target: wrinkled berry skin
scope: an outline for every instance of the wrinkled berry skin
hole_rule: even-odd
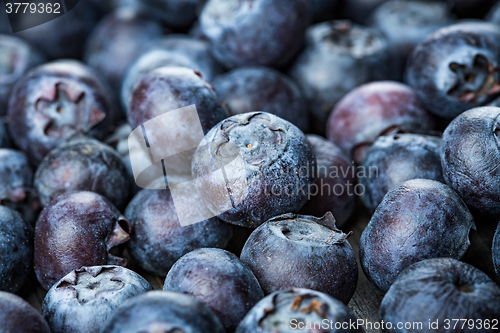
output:
[[[233,253],[220,249],[204,248],[190,252],[179,259],[172,267],[166,277],[163,290],[178,292],[191,295],[206,305],[213,313],[217,315],[227,332],[233,332],[246,314],[264,295],[257,280],[249,268],[240,261]]]
[[[496,167],[500,162],[500,155],[498,151],[500,144],[500,107],[480,107],[466,111],[451,122],[443,134],[441,148],[441,161],[445,180],[462,198],[473,209],[486,214],[500,214],[500,191],[496,183],[500,174]]]
[[[197,12],[204,4],[205,0],[140,0],[136,2],[143,7],[152,15],[156,17],[169,26],[184,30],[193,24],[197,16]]]
[[[360,259],[363,270],[368,279],[378,288],[383,291],[387,291],[400,272],[413,263],[426,259],[440,257],[450,257],[456,259],[462,258],[470,244],[469,239],[470,230],[475,228],[474,220],[466,205],[450,187],[437,181],[425,179],[413,179],[391,188],[375,211],[368,225],[363,232],[360,241]]]
[[[301,215],[323,216],[329,211],[331,211],[336,220],[337,226],[341,227],[347,220],[352,213],[356,202],[356,197],[354,193],[354,187],[357,181],[354,166],[351,161],[340,148],[325,138],[311,134],[306,136],[311,145],[317,160],[317,172],[316,187],[310,191],[310,198],[300,211]]]
[[[125,333],[148,332],[179,332],[202,333],[225,333],[224,328],[216,316],[202,303],[193,297],[179,293],[164,291],[151,291],[142,295],[135,297],[117,309],[114,314],[107,323],[102,333]]]
[[[491,29],[499,30],[492,25],[486,23],[478,24],[472,24],[465,22],[440,29],[428,37],[414,49],[408,60],[406,77],[409,84],[414,90],[423,104],[430,112],[447,119],[452,119],[461,113],[470,108],[486,104],[499,95],[500,91],[500,76],[499,67],[500,49],[496,40],[492,39]]]
[[[9,102],[10,131],[15,142],[28,156],[33,162],[37,163],[50,151],[77,133],[85,133],[100,139],[104,138],[108,131],[115,111],[111,103],[109,90],[88,67],[79,62],[71,60],[59,60],[36,67],[27,73],[17,82],[12,91]]]
[[[272,217],[289,212],[297,212],[307,201],[308,187],[315,182],[314,170],[317,162],[314,153],[304,134],[295,126],[289,122],[269,113],[263,112],[250,112],[229,117],[212,128],[205,137],[206,143],[210,146],[210,150],[202,143],[195,152],[192,163],[193,177],[197,178],[196,185],[209,210],[226,222],[247,227],[255,228]],[[233,190],[229,194],[232,206],[227,206],[226,197],[218,194],[227,192],[226,183],[221,183],[218,178],[208,176],[221,168],[215,161],[221,160]],[[225,163],[237,156],[242,163],[232,164]],[[246,184],[240,185],[243,177],[246,177]]]
[[[493,262],[496,274],[500,279],[500,222],[499,225],[496,230],[493,240],[492,245],[492,254]]]
[[[82,54],[85,42],[90,33],[97,23],[100,16],[99,9],[90,1],[80,1],[72,10],[65,14],[50,21],[29,29],[17,32],[16,36],[23,38],[42,51],[51,59],[70,58],[81,59]],[[33,19],[28,15],[18,15],[19,18],[28,20]],[[63,7],[60,11],[63,12]]]
[[[166,276],[171,266],[183,255],[198,248],[209,247],[226,247],[232,235],[232,231],[229,226],[215,217],[201,222],[185,226],[180,225],[170,190],[153,190],[143,189],[131,201],[125,211],[125,215],[132,225],[131,239],[127,246],[131,255],[143,269],[160,276]],[[198,206],[192,209],[200,209]]]
[[[0,149],[0,205],[8,207],[18,211],[22,215],[24,220],[30,223],[34,223],[39,212],[40,206],[37,195],[33,187],[33,171],[25,154],[19,151],[8,149]]]
[[[70,272],[50,288],[43,301],[42,308],[42,314],[51,328],[52,333],[81,332],[101,332],[107,320],[113,313],[115,309],[128,299],[152,290],[152,286],[138,274],[128,269],[118,266],[108,266],[83,267]]]
[[[162,35],[163,29],[159,22],[152,19],[144,13],[131,6],[120,7],[100,21],[93,31],[86,43],[84,54],[84,59],[87,64],[98,72],[101,76],[105,78],[118,97],[120,91],[123,78],[128,68],[135,59],[143,52],[144,48]]]
[[[228,73],[218,77],[213,83],[218,97],[228,105],[232,115],[256,111],[264,111],[278,116],[292,123],[304,132],[308,130],[309,121],[308,108],[307,103],[299,88],[296,83],[286,76],[273,69],[264,67],[247,67],[233,70]]]
[[[397,333],[424,332],[436,331],[443,332],[461,332],[466,333],[491,331],[478,324],[500,318],[500,289],[485,273],[470,265],[451,258],[437,258],[422,261],[414,264],[403,271],[391,287],[383,299],[380,308],[380,318],[388,324],[392,324],[393,329],[384,331]],[[397,322],[423,322],[423,329],[397,329]],[[453,328],[454,319],[467,319],[467,323],[476,323],[473,325],[460,325]],[[428,323],[439,320],[439,330],[432,330],[428,328]],[[447,319],[451,324],[449,330],[445,329]]]
[[[107,264],[125,266],[127,260],[118,256],[118,246],[129,240],[130,224],[112,204],[105,198],[96,193],[81,191],[61,195],[42,210],[37,221],[35,232],[35,272],[40,283],[47,290],[55,283],[70,272],[83,266],[94,266]]]
[[[0,256],[2,259],[2,265],[0,265],[0,290],[14,293],[18,292],[27,280],[29,275],[32,270],[33,256],[33,229],[28,223],[24,221],[21,215],[17,212],[7,207],[0,206]]]
[[[311,19],[309,6],[305,0],[251,0],[247,1],[231,0],[209,0],[204,7],[200,17],[201,28],[202,32],[211,42],[214,56],[223,64],[230,68],[255,65],[281,67],[287,64],[301,47],[303,37]],[[255,29],[256,25],[260,29]]]
[[[60,195],[73,191],[90,191],[100,194],[105,197],[121,210],[125,208],[129,198],[129,177],[119,154],[112,148],[96,140],[90,139],[76,139],[68,142],[51,151],[42,161],[38,167],[35,176],[34,185],[38,193],[41,203],[44,207]]]
[[[7,115],[7,106],[10,92],[15,82],[28,70],[45,62],[45,57],[37,50],[28,44],[28,43],[14,35],[4,35],[0,34],[0,53],[2,54],[2,58],[0,62],[0,117]]]
[[[396,134],[392,135],[382,136],[377,139],[368,151],[365,159],[363,165],[365,172],[365,177],[360,177],[359,181],[363,186],[364,191],[362,198],[365,205],[369,210],[374,211],[380,203],[387,192],[393,187],[411,179],[431,179],[444,183],[443,172],[442,173],[440,154],[440,137],[415,134]]]
[[[173,34],[158,40],[152,45],[131,64],[124,78],[121,93],[121,99],[122,103],[126,109],[135,84],[149,72],[160,67],[169,66],[187,67],[199,72],[205,80],[211,82],[215,77],[223,72],[221,65],[217,63],[210,52],[210,45],[208,42],[199,40],[183,35]]]
[[[321,218],[291,214],[285,214],[271,219],[253,232],[246,242],[241,254],[241,260],[250,268],[257,278],[263,290],[267,294],[292,287],[313,289],[327,294],[347,304],[353,295],[357,284],[358,274],[357,264],[354,252],[347,240],[350,234],[346,235],[335,226],[335,220],[330,212]]]
[[[384,3],[375,9],[368,20],[371,27],[380,31],[387,37],[389,46],[394,59],[399,67],[398,77],[402,78],[407,58],[416,45],[423,41],[428,35],[445,26],[452,24],[454,20],[449,11],[449,7],[444,2],[416,0],[404,1],[392,0]]]
[[[304,328],[299,331],[312,332],[314,330],[305,328],[306,323],[312,324],[321,325],[322,320],[327,320],[329,329],[316,327],[313,332],[323,333],[330,332],[363,333],[361,326],[354,326],[359,328],[335,329],[336,326],[346,327],[346,323],[355,322],[357,319],[348,307],[338,300],[323,293],[317,291],[301,288],[293,288],[275,292],[267,296],[254,306],[240,324],[235,333],[283,333],[292,331],[300,328],[299,324],[304,324]]]
[[[0,291],[0,321],[2,324],[0,332],[5,333],[13,332],[24,333],[52,333],[48,325],[38,311],[22,298],[14,294]]]
[[[313,121],[311,130],[320,134],[324,134],[324,126],[330,112],[337,102],[347,93],[359,85],[371,81],[391,78],[391,71],[388,46],[386,38],[377,31],[372,29],[359,26],[347,21],[328,21],[311,26],[307,31],[305,48],[296,59],[289,71],[290,76],[301,86],[309,102],[311,109]]]
[[[365,84],[349,92],[335,107],[329,117],[327,125],[327,137],[338,146],[357,163],[361,164],[364,160],[367,150],[379,136],[389,134],[401,132],[426,134],[432,130],[434,125],[434,117],[424,109],[413,90],[409,86],[393,81],[382,81]]]

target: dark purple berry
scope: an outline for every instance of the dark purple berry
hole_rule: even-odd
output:
[[[201,13],[200,20],[202,33],[210,40],[214,56],[225,66],[231,68],[255,65],[281,67],[287,64],[294,56],[301,46],[306,29],[310,22],[310,12],[307,2],[303,0],[249,0],[245,1],[235,0],[208,0]]]
[[[175,333],[179,332],[206,333],[224,333],[225,331],[222,325],[216,316],[202,303],[195,298],[184,294],[166,291],[151,291],[133,298],[117,309],[107,323],[102,333],[126,333],[149,332],[167,332]]]
[[[295,61],[289,70],[289,74],[302,88],[309,102],[313,119],[311,131],[323,134],[326,120],[333,107],[342,97],[354,88],[366,82],[391,78],[391,71],[388,46],[386,38],[376,30],[356,25],[348,21],[328,21],[311,26],[307,31],[305,48]]]
[[[232,235],[230,227],[225,223],[214,217],[201,222],[185,226],[181,226],[170,190],[149,190],[145,189],[137,193],[126,208],[125,215],[130,222],[132,227],[128,249],[131,255],[140,266],[147,271],[160,276],[166,276],[171,266],[183,255],[198,248],[211,247],[226,247]],[[191,207],[192,210],[199,210],[199,207]]]
[[[22,77],[29,69],[41,64],[45,61],[45,57],[37,50],[35,49],[22,39],[12,35],[0,35],[0,52],[1,56],[0,63],[0,117],[6,116],[8,112],[7,108],[9,96],[12,88],[16,81]]]
[[[48,289],[55,283],[70,272],[83,266],[112,265],[126,266],[127,260],[120,257],[118,246],[129,240],[130,224],[108,200],[96,193],[83,191],[64,194],[53,201],[41,212],[37,221],[35,233],[35,257],[34,262],[36,275],[43,288]]]
[[[470,245],[469,236],[471,229],[475,229],[474,220],[466,205],[450,187],[437,181],[425,179],[413,179],[405,182],[389,190],[373,215],[368,225],[363,231],[360,242],[360,259],[363,270],[368,279],[377,287],[383,291],[387,291],[399,274],[407,267],[414,263],[425,259],[441,257],[447,257],[461,259]]]
[[[413,50],[407,65],[407,80],[423,104],[430,112],[447,119],[452,119],[466,110],[476,106],[485,105],[500,94],[500,75],[499,68],[500,50],[498,46],[498,36],[500,30],[491,24],[461,23],[440,29],[428,37]],[[492,38],[496,34],[497,38]]]
[[[52,333],[47,323],[37,310],[22,298],[14,294],[0,291],[0,319],[1,327],[0,329],[2,333],[18,332],[19,333]]]
[[[354,89],[339,101],[329,117],[326,130],[328,138],[342,149],[348,156],[352,156],[353,160],[359,164],[363,162],[368,149],[379,136],[389,134],[404,132],[427,134],[434,128],[434,118],[422,106],[415,93],[409,86],[393,81],[381,81],[366,84]]]
[[[21,290],[32,271],[33,263],[33,229],[22,217],[19,213],[7,207],[0,206],[0,258],[2,258],[2,263],[0,266],[0,290],[15,293]],[[0,310],[0,317],[2,316]]]
[[[48,152],[78,133],[85,133],[102,140],[108,132],[115,111],[111,103],[110,92],[90,68],[77,61],[67,60],[61,60],[39,66],[26,73],[16,84],[12,91],[9,103],[10,130],[15,143],[37,164]]]
[[[321,218],[291,214],[286,214],[271,219],[256,229],[248,239],[241,253],[241,259],[253,272],[257,278],[263,290],[267,294],[280,290],[284,290],[292,287],[313,289],[327,294],[347,304],[353,295],[357,284],[358,272],[356,258],[353,250],[347,240],[350,234],[345,234],[336,228],[334,219],[330,212]]]
[[[206,248],[193,251],[180,258],[172,267],[168,273],[162,290],[179,292],[193,296],[203,303],[217,315],[227,332],[233,332],[246,314],[264,295],[260,286],[252,271],[233,254],[221,249]]]
[[[385,332],[406,333],[414,333],[427,331],[456,332],[468,333],[493,331],[500,317],[500,289],[485,273],[470,265],[451,258],[437,258],[422,261],[415,264],[403,271],[384,297],[380,309],[380,318],[386,323],[386,327],[392,326],[392,329],[385,330]],[[398,323],[421,323],[420,327],[411,324],[402,329],[402,325],[398,328]],[[460,324],[453,327],[457,320]]]
[[[440,145],[441,141],[439,137],[415,134],[396,134],[392,135],[382,136],[377,139],[368,151],[362,166],[364,173],[364,177],[360,177],[358,180],[363,187],[363,192],[362,196],[365,206],[372,211],[378,206],[387,192],[393,187],[411,179],[431,179],[444,183],[440,157]]]
[[[34,186],[38,193],[41,203],[44,207],[60,195],[72,191],[90,191],[100,194],[108,199],[119,209],[124,209],[129,199],[129,177],[119,154],[112,148],[96,140],[90,139],[76,139],[68,142],[51,151],[41,162],[35,174]]]
[[[214,86],[218,97],[228,105],[232,115],[256,111],[264,111],[278,116],[290,122],[295,125],[304,132],[308,130],[309,124],[309,118],[308,107],[305,98],[296,83],[286,76],[273,69],[264,67],[247,67],[243,68],[238,68],[228,73],[218,77],[214,82]]]

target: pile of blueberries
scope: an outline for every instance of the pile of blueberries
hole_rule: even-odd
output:
[[[0,3],[0,332],[198,333],[364,332],[348,305],[356,290],[359,264],[370,283],[385,294],[379,312],[383,332],[495,332],[500,330],[500,223],[489,239],[489,255],[476,259],[497,270],[486,273],[460,260],[470,251],[470,236],[500,220],[500,0],[81,0],[73,10],[51,22],[13,34]],[[186,210],[208,218],[198,223],[182,225],[173,185],[164,174],[142,178],[153,185],[139,188],[134,163],[149,163],[152,157],[129,150],[129,135],[167,112],[194,105],[205,140],[187,154],[163,161],[163,168],[192,181],[195,204]],[[147,132],[146,143],[151,152],[158,144],[175,151],[197,136],[180,115]],[[359,257],[348,242],[361,209],[372,216],[359,241]],[[48,291],[39,312],[24,300],[34,284]],[[155,290],[143,276],[164,278],[163,290]],[[166,189],[155,189],[159,181]]]

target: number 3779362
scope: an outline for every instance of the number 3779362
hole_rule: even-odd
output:
[[[12,3],[6,2],[5,5],[7,14],[15,13],[16,14],[24,13],[28,13],[35,14],[33,13],[48,14],[61,14],[61,4],[56,2],[54,3],[22,3],[18,2]]]

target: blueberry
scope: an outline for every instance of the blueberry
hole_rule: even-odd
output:
[[[232,235],[230,227],[215,217],[198,223],[186,226],[180,225],[170,190],[145,190],[139,192],[132,200],[127,207],[125,214],[132,226],[132,231],[128,248],[131,255],[143,269],[160,276],[165,276],[175,261],[185,254],[198,248],[207,247],[225,247]],[[192,207],[194,211],[200,207]]]
[[[207,145],[201,144],[196,151],[192,163],[193,177],[197,178],[197,187],[209,210],[226,222],[248,227],[255,228],[270,218],[284,213],[297,211],[306,203],[309,188],[315,181],[314,171],[316,160],[312,149],[304,134],[296,126],[272,114],[264,112],[249,112],[227,118],[211,129],[205,137]],[[219,162],[223,163],[228,182],[221,182],[219,178],[210,176],[220,169]],[[228,184],[230,188],[229,203],[226,194]],[[225,163],[234,160],[237,154],[237,163]]]
[[[495,69],[499,66],[500,50],[497,39],[491,38],[494,34],[498,35],[500,31],[491,24],[484,23],[478,24],[462,23],[440,29],[429,36],[413,50],[407,65],[407,80],[409,84],[413,88],[425,107],[431,112],[443,118],[452,119],[466,110],[476,106],[485,105],[500,94],[500,73]],[[496,29],[496,33],[490,31]]]
[[[420,133],[425,134],[434,128],[434,118],[422,106],[415,93],[409,86],[393,81],[381,81],[366,84],[354,89],[339,101],[329,117],[327,125],[327,137],[341,148],[359,164],[363,162],[368,149],[379,136],[388,134],[405,132],[410,133]]]
[[[305,98],[296,83],[286,76],[273,69],[264,67],[245,67],[235,69],[228,73],[218,77],[214,82],[215,89],[220,99],[228,104],[231,113],[232,115],[255,111],[264,111],[278,116],[289,121],[303,131],[307,131],[309,118],[308,111],[308,107]]]
[[[117,309],[104,328],[102,333],[125,333],[148,332],[173,332],[208,333],[225,333],[224,329],[217,317],[202,303],[193,297],[179,293],[164,291],[151,291],[133,298]]]
[[[444,183],[443,173],[441,168],[440,149],[441,138],[440,137],[415,134],[397,134],[393,135],[382,136],[377,139],[368,151],[363,164],[364,177],[360,177],[359,181],[363,186],[364,191],[362,198],[365,205],[369,210],[373,211],[380,203],[387,192],[393,187],[411,179],[431,179]]]
[[[444,3],[435,1],[413,0],[407,1],[391,0],[382,4],[373,11],[368,19],[371,27],[379,30],[387,37],[390,48],[399,69],[398,77],[402,78],[407,58],[415,46],[424,40],[427,36],[440,28],[451,24],[454,20],[449,11],[449,7]]]
[[[37,195],[33,187],[33,170],[27,159],[26,155],[19,151],[8,149],[0,149],[0,205],[7,206],[20,212],[23,217],[27,222],[34,223],[38,214],[40,206]]]
[[[80,191],[61,195],[42,210],[38,218],[35,231],[35,253],[34,260],[35,272],[40,283],[45,289],[49,289],[56,282],[73,270],[85,266],[107,265],[105,264],[125,266],[128,260],[119,257],[119,246],[129,240],[130,224],[108,200],[98,194],[91,192]]]
[[[205,0],[138,0],[137,3],[148,11],[152,15],[160,19],[169,26],[179,29],[187,28],[197,19],[197,12],[201,9],[204,4]]]
[[[362,333],[364,330],[356,325],[353,329],[351,323],[358,321],[356,317],[342,302],[323,293],[317,291],[300,288],[293,288],[287,290],[275,292],[267,296],[254,306],[240,324],[236,333],[281,333],[298,331],[303,332],[344,332],[348,333],[353,332]],[[344,329],[337,329],[340,327],[344,327]]]
[[[348,21],[328,21],[311,26],[307,31],[305,48],[297,58],[289,70],[289,74],[302,88],[310,104],[313,119],[312,130],[323,135],[325,123],[330,112],[337,102],[347,93],[357,86],[370,81],[390,78],[392,69],[389,65],[389,52],[386,38],[377,31],[372,29],[356,25]]]
[[[386,327],[392,326],[392,329],[385,330],[385,332],[453,332],[488,332],[500,316],[500,289],[485,273],[470,265],[451,258],[437,258],[422,261],[412,265],[402,272],[384,297],[380,309],[380,318],[386,323]],[[420,328],[410,325],[411,329],[398,327],[396,323],[423,323]],[[459,320],[460,326],[454,326],[456,320]]]
[[[310,198],[300,211],[302,215],[322,216],[330,210],[335,217],[337,226],[342,226],[347,220],[352,213],[355,207],[356,197],[354,194],[354,187],[356,184],[356,176],[354,166],[351,161],[340,148],[325,138],[310,134],[307,138],[312,147],[317,160],[317,177],[315,185],[310,192]]]
[[[2,325],[0,332],[5,333],[15,332],[22,333],[52,333],[48,325],[44,319],[37,310],[33,308],[30,304],[20,297],[11,293],[0,291],[0,321]]]
[[[229,116],[227,109],[221,106],[214,91],[213,86],[192,69],[181,67],[161,67],[150,72],[137,82],[130,98],[128,108],[128,120],[134,129],[151,119],[173,110],[195,104],[203,133],[207,132],[217,123]],[[167,142],[171,145],[178,140],[177,136],[179,125],[184,119],[172,120],[167,124],[163,124],[163,130],[155,133],[148,133],[148,142]],[[189,167],[190,159],[188,164],[182,164],[182,168]],[[174,147],[169,147],[175,151]]]
[[[358,274],[358,268],[354,252],[347,240],[350,234],[345,234],[336,228],[334,219],[330,212],[321,218],[291,214],[285,214],[271,219],[259,227],[251,234],[244,247],[241,254],[241,259],[253,272],[257,278],[263,290],[267,294],[292,287],[307,288],[323,292],[347,304],[353,295],[357,284]]]
[[[135,272],[119,266],[92,266],[73,270],[52,286],[44,298],[42,306],[42,314],[51,328],[52,333],[81,332],[101,332],[107,320],[113,313],[115,309],[128,299],[144,293],[153,289],[147,281]]]
[[[450,187],[437,181],[425,179],[413,179],[392,188],[384,197],[361,236],[359,252],[361,265],[366,276],[376,287],[383,291],[387,291],[398,275],[404,269],[414,263],[426,259],[439,257],[462,258],[470,244],[469,239],[470,230],[475,228],[474,220],[466,205]]]
[[[492,245],[492,255],[494,267],[497,275],[500,279],[500,222],[499,225],[496,230],[493,240]]]
[[[500,108],[496,107],[479,107],[464,112],[450,123],[443,134],[441,149],[441,161],[445,180],[462,198],[471,208],[480,212],[490,214],[500,214],[500,192],[496,183],[499,173],[496,166],[500,163],[500,156],[498,149],[500,142],[500,124],[499,120]]]
[[[90,1],[83,1],[70,11],[48,22],[42,24],[16,33],[16,36],[23,38],[42,51],[52,59],[65,58],[71,58],[80,59],[82,55],[84,44],[90,33],[97,23],[100,16],[99,9]],[[20,21],[18,25],[28,24],[32,23],[33,15],[17,15]],[[64,13],[64,8],[60,7],[59,12]],[[56,10],[55,5],[51,9]]]
[[[152,45],[131,64],[124,78],[121,93],[121,100],[126,110],[134,85],[149,72],[160,67],[169,66],[187,67],[199,72],[205,80],[211,81],[218,75],[222,73],[222,69],[210,53],[210,46],[208,42],[199,40],[183,35],[173,34],[158,40]]]
[[[37,190],[40,200],[44,207],[61,194],[73,191],[91,191],[102,195],[112,202],[118,209],[124,209],[129,200],[129,177],[119,154],[112,148],[94,139],[76,139],[68,142],[51,151],[42,161],[38,167],[35,176],[34,185]]]
[[[23,220],[22,216],[17,212],[4,206],[0,206],[0,256],[2,259],[2,263],[0,266],[0,291],[18,292],[27,280],[29,275],[32,271],[33,255],[33,231],[31,226]]]
[[[206,248],[193,251],[180,258],[172,267],[167,275],[163,289],[168,291],[181,292],[193,296],[206,305],[213,313],[217,315],[227,332],[233,332],[246,314],[264,295],[257,280],[249,268],[245,265],[233,254],[222,249]]]
[[[303,0],[251,0],[247,1],[231,0],[209,0],[204,7],[200,17],[202,33],[211,41],[214,56],[224,65],[231,68],[254,65],[281,67],[287,64],[301,47],[302,42],[305,31],[310,22],[310,13],[308,3]]]
[[[0,117],[7,115],[7,105],[10,92],[15,82],[28,70],[36,66],[41,64],[45,61],[45,57],[37,50],[28,44],[28,43],[14,35],[4,35],[0,34],[0,52],[1,56],[0,61]]]
[[[84,52],[84,61],[102,75],[107,81],[118,97],[119,95],[123,78],[128,68],[132,63],[143,51],[147,46],[162,35],[164,31],[160,23],[156,21],[135,7],[127,6],[118,8],[103,19],[99,23],[92,32],[87,41]]]
[[[10,131],[15,142],[28,156],[33,162],[37,163],[50,151],[77,133],[86,133],[102,140],[109,130],[114,112],[110,97],[110,93],[106,86],[100,81],[91,69],[79,62],[71,60],[59,60],[39,66],[26,73],[16,84],[12,91],[9,102]]]

